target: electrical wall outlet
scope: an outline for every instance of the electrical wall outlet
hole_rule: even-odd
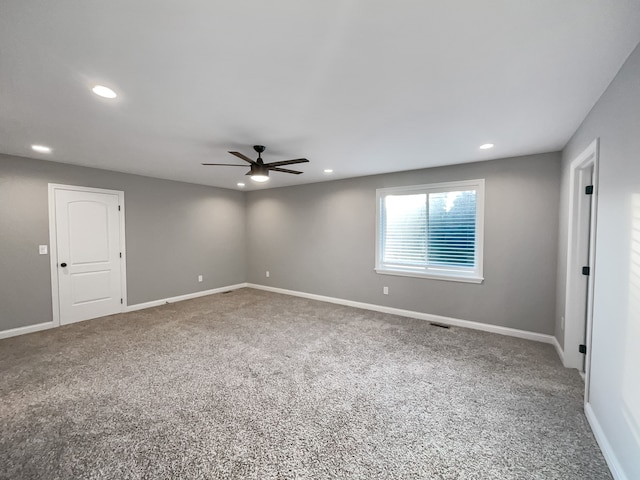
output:
[[[389,294],[389,290],[388,286],[384,286],[383,289],[383,293],[384,295],[388,295]]]
[[[267,278],[270,277],[270,272],[268,271],[266,271],[266,276]]]
[[[198,275],[198,282],[203,282],[203,275]]]
[[[48,253],[48,246],[46,245],[39,245],[39,254],[42,255],[47,255]]]

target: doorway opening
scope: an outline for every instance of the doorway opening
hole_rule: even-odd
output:
[[[570,165],[569,219],[567,257],[566,297],[564,331],[564,366],[578,369],[585,380],[585,402],[588,402],[593,306],[597,202],[598,157],[599,143],[597,138]]]

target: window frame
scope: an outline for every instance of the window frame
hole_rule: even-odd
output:
[[[479,284],[483,282],[484,218],[484,205],[485,179],[480,179],[467,180],[408,186],[381,188],[376,190],[376,228],[375,251],[375,272],[380,274],[432,279]],[[459,267],[425,266],[414,269],[406,268],[391,268],[382,261],[383,229],[383,202],[385,197],[389,195],[425,194],[438,193],[461,190],[472,190],[476,190],[475,259],[475,268],[472,270]]]

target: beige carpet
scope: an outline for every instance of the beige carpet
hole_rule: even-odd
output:
[[[421,321],[248,289],[244,289],[127,314],[118,315],[0,341],[0,479],[198,479],[227,478],[250,479],[329,478],[386,479],[390,478],[477,479],[605,479],[611,478],[582,412],[582,383],[576,371],[564,369],[550,345],[457,328],[441,329]]]

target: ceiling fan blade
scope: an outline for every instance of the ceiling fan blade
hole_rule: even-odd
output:
[[[218,166],[234,166],[246,168],[246,165],[231,164],[221,163],[203,163],[200,165],[205,165],[209,166],[213,165]]]
[[[308,163],[309,161],[308,159],[304,158],[299,158],[301,159],[296,159],[284,161],[273,162],[265,164],[265,166],[269,167],[273,167],[286,165],[302,163]]]
[[[304,172],[292,170],[279,168],[269,168],[270,171],[274,171],[287,173],[294,174],[300,174]]]
[[[246,161],[251,164],[256,164],[256,162],[240,152],[232,151],[227,152],[233,155]]]

